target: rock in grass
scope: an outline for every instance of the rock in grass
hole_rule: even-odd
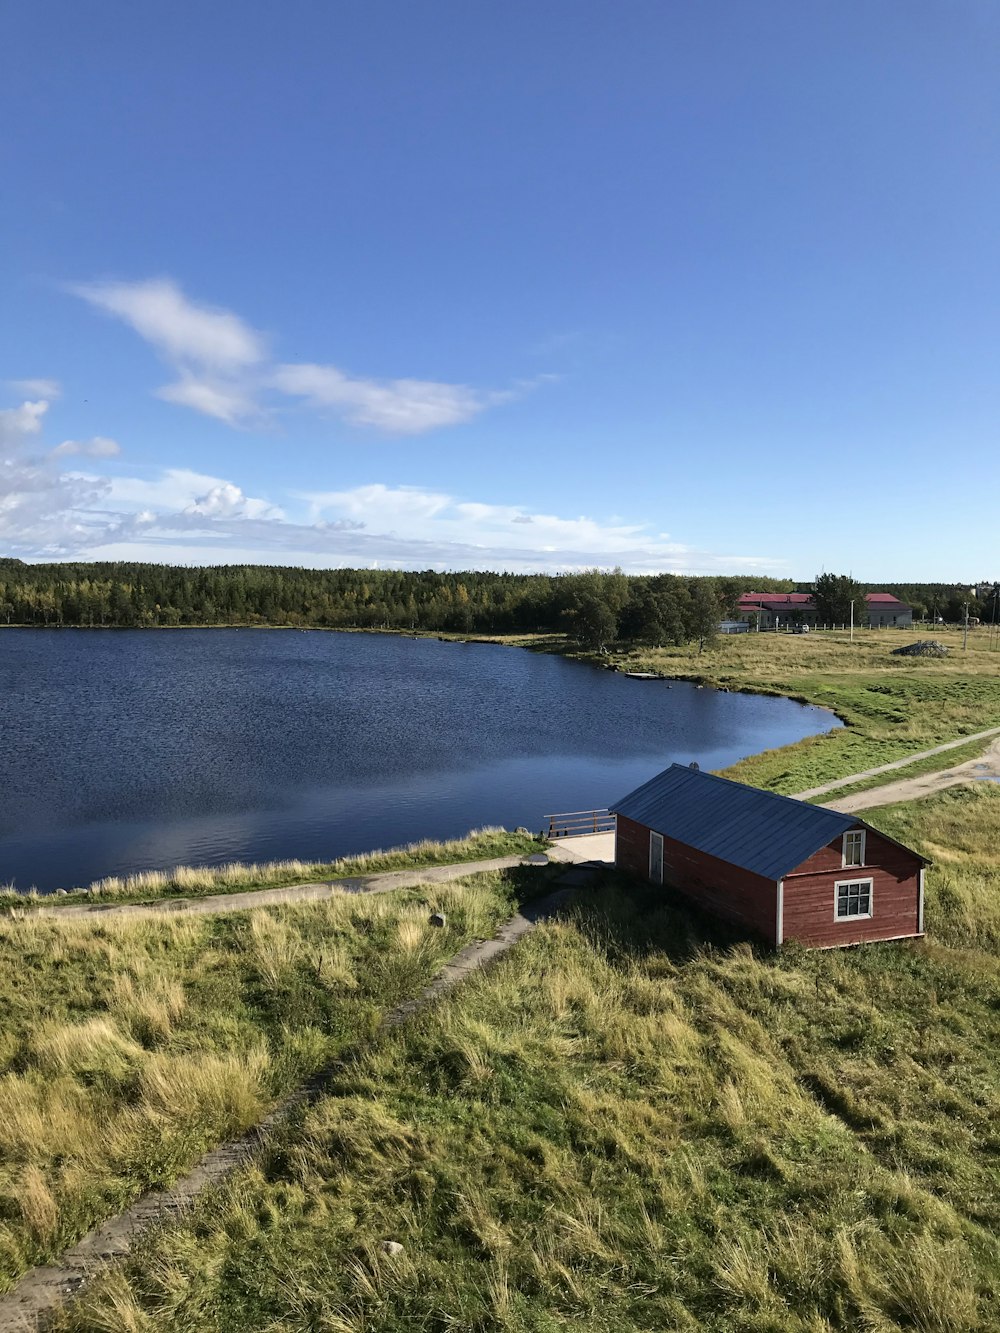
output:
[[[446,926],[447,921],[446,916],[443,912],[435,912],[430,915],[429,922],[431,926],[442,928]]]
[[[386,1240],[382,1242],[380,1247],[383,1253],[394,1257],[402,1254],[404,1250],[404,1246],[396,1240]]]
[[[923,640],[907,644],[892,650],[892,655],[928,657],[942,658],[948,654],[948,648],[939,642],[931,640]]]

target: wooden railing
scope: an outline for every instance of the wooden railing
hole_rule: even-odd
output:
[[[616,825],[616,816],[606,809],[594,810],[546,815],[548,823],[547,838],[552,839],[598,833],[614,832]]]

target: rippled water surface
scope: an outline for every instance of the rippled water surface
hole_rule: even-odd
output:
[[[674,760],[715,768],[838,725],[830,714],[786,700],[701,690],[681,683],[643,682],[555,657],[497,646],[311,631],[222,630],[140,631],[0,630],[0,881],[48,889],[140,869],[291,857],[321,859],[425,837],[449,837],[488,823],[539,829],[547,813],[604,807]]]

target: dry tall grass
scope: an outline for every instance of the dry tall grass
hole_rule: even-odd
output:
[[[231,863],[217,867],[196,867],[180,866],[160,871],[147,871],[125,876],[108,876],[85,887],[68,890],[71,902],[80,897],[143,900],[165,897],[231,893],[243,890],[285,886],[415,868],[421,866],[525,854],[538,849],[540,844],[531,836],[509,832],[500,826],[483,826],[462,838],[440,841],[425,839],[387,850],[378,849],[325,862],[306,862],[294,859],[265,863]],[[15,909],[40,900],[38,893],[18,893],[11,884],[0,886],[0,905]],[[66,898],[43,895],[47,906],[59,906]]]
[[[418,1022],[356,1053],[332,1088],[267,1161],[157,1240],[157,1254],[140,1254],[113,1295],[166,1333],[213,1329],[224,1319],[250,1331],[312,1327],[406,1333],[414,1328],[585,1329],[590,1333],[637,1333],[655,1328],[710,1333],[984,1333],[998,1326],[1000,1191],[995,1149],[1000,1097],[995,1051],[1000,1036],[995,949],[968,930],[993,938],[1000,922],[1000,898],[994,896],[991,920],[976,886],[980,867],[997,859],[986,838],[1000,805],[999,792],[930,802],[919,816],[929,837],[941,836],[963,798],[971,810],[961,861],[928,883],[928,920],[940,919],[952,893],[969,895],[978,916],[956,927],[955,940],[834,952],[765,954],[650,894],[633,897],[617,882],[596,891],[571,920],[549,924]],[[98,1285],[64,1327],[82,1333],[108,1308]],[[386,1237],[405,1243],[402,1262],[381,1254]]]
[[[275,1097],[326,1061],[342,1045],[372,1030],[380,1011],[423,986],[446,959],[471,937],[490,933],[510,909],[511,886],[496,873],[479,879],[372,897],[343,893],[317,902],[209,918],[163,914],[139,918],[64,918],[21,912],[0,920],[0,1280],[3,1284],[123,1205],[144,1187],[168,1182],[207,1148],[255,1123]],[[433,910],[447,913],[448,927],[432,931],[425,923]]]

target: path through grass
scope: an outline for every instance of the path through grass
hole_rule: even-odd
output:
[[[348,1045],[369,1037],[386,1011],[423,988],[451,955],[475,937],[492,935],[520,892],[537,889],[537,872],[518,871],[373,897],[338,894],[322,902],[226,915],[69,920],[27,914],[0,923],[0,1284],[6,1287],[26,1268],[55,1254],[149,1187],[164,1185],[191,1166],[206,1149],[254,1125],[269,1105]],[[435,909],[446,912],[446,928],[432,928],[427,919]]]
[[[47,907],[86,903],[96,899],[127,903],[284,887],[381,873],[511,856],[524,856],[541,850],[548,844],[530,834],[510,832],[500,827],[484,827],[458,839],[439,841],[427,839],[396,848],[351,855],[328,863],[293,860],[269,863],[232,863],[221,866],[175,867],[169,870],[140,872],[131,875],[110,877],[56,895],[18,892],[0,885],[0,912],[9,912],[44,901]]]

